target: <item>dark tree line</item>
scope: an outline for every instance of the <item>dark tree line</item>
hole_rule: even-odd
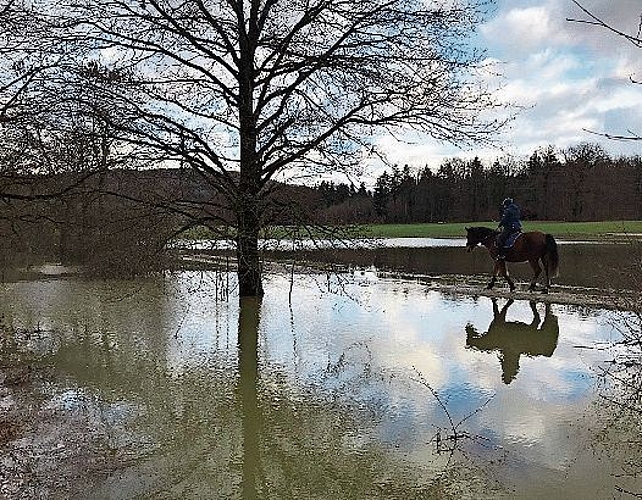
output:
[[[583,144],[562,150],[557,150],[551,146],[534,151],[529,157],[519,160],[510,157],[498,158],[490,164],[483,164],[478,157],[471,160],[456,158],[445,160],[435,172],[427,166],[416,173],[407,166],[401,168],[395,167],[379,176],[372,190],[358,189],[342,184],[321,184],[318,188],[324,199],[334,201],[323,211],[329,219],[350,223],[380,222],[385,223],[408,223],[493,220],[498,218],[498,207],[504,197],[513,197],[523,209],[525,218],[542,220],[585,221],[642,219],[642,158],[638,156],[628,157],[610,157],[599,145]]]
[[[0,157],[6,168],[0,179],[0,253],[4,268],[32,254],[70,264],[83,264],[98,272],[141,273],[167,265],[167,242],[196,225],[214,228],[219,236],[233,238],[235,221],[233,210],[224,196],[205,187],[194,170],[117,168],[120,160],[104,153],[100,142],[85,144],[47,137],[52,144],[34,144],[39,134],[33,133],[0,148]],[[371,190],[367,186],[323,181],[313,187],[275,183],[270,184],[272,202],[261,215],[275,225],[292,228],[299,236],[303,228],[365,223],[407,223],[497,220],[499,204],[505,196],[515,197],[527,219],[576,221],[642,219],[642,157],[611,157],[596,145],[585,144],[559,151],[551,147],[539,149],[523,160],[504,157],[487,164],[475,159],[452,158],[444,161],[436,171],[426,167],[415,173],[408,167],[394,168],[381,174]],[[34,172],[27,168],[31,154],[46,156],[52,164],[51,171],[59,173]],[[103,161],[114,163],[111,169],[102,168]],[[71,144],[80,145],[75,152],[67,149]],[[67,172],[56,165],[65,163]]]

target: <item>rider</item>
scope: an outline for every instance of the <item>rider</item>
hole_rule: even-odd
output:
[[[521,231],[522,230],[520,219],[521,215],[519,207],[514,202],[513,198],[507,198],[503,200],[501,208],[502,217],[497,230],[502,230],[497,239],[498,252],[497,259],[505,259],[508,250],[505,245],[509,237],[513,234]]]

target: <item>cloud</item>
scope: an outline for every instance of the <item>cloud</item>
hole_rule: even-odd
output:
[[[501,9],[497,16],[481,27],[480,31],[489,44],[500,57],[507,56],[515,57],[530,53],[540,49],[555,38],[559,38],[560,31],[555,20],[551,15],[551,11],[543,5],[521,8],[517,7]]]
[[[585,46],[591,50],[612,56],[614,48],[625,50],[622,39],[605,29],[585,23],[594,19],[571,0],[497,0],[498,7],[495,16],[482,26],[480,30],[487,40],[505,48],[510,55],[525,50],[531,51],[546,46]],[[615,2],[600,0],[578,0],[578,3],[597,18],[609,25],[633,36],[638,32],[642,9],[639,0],[619,0]],[[629,49],[636,49],[629,45]]]
[[[642,70],[642,51],[606,29],[583,23],[572,22],[568,19],[588,19],[587,15],[570,0],[552,0],[536,2],[499,0],[497,14],[479,29],[488,47],[489,56],[501,60],[505,84],[499,95],[503,99],[525,107],[504,138],[516,153],[526,154],[534,148],[548,144],[565,147],[584,141],[602,142],[606,150],[618,154],[633,154],[639,149],[639,144],[609,141],[589,132],[608,133],[623,133],[630,128],[642,132],[642,121],[636,112],[642,104],[642,86],[635,86],[630,78]],[[594,0],[587,0],[581,3],[597,16],[629,33],[637,32],[642,7],[638,1],[607,2]]]
[[[467,158],[478,156],[488,163],[502,155],[528,156],[537,148],[550,145],[565,148],[584,142],[600,143],[612,155],[636,155],[642,153],[642,142],[610,140],[598,134],[629,135],[633,132],[642,135],[642,85],[636,85],[632,80],[642,81],[642,50],[606,28],[576,21],[591,19],[571,0],[497,0],[495,14],[479,27],[477,41],[488,50],[480,74],[490,88],[497,88],[496,101],[500,103],[513,103],[520,110],[510,126],[495,137],[496,147],[481,146],[465,149],[427,137],[409,134],[398,137],[383,135],[377,139],[378,145],[393,163],[410,166],[419,169],[429,165],[435,171],[444,159],[455,156]],[[620,0],[613,2],[602,0],[579,0],[581,4],[604,22],[634,36],[639,28],[642,5],[639,0]],[[365,178],[369,187],[386,168],[377,158],[367,161]]]

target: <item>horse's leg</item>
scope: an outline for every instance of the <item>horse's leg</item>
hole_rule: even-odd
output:
[[[501,273],[501,274],[508,283],[510,288],[511,293],[512,292],[514,291],[516,287],[514,283],[510,277],[506,264],[505,260],[501,260],[497,262],[497,264]]]
[[[496,277],[499,271],[499,268],[500,262],[496,260],[495,264],[490,282],[487,284],[486,289],[492,289],[496,281]]]
[[[548,290],[550,286],[549,265],[549,260],[547,255],[545,254],[541,259],[544,266],[545,274],[545,283],[544,288],[541,293],[548,293]]]
[[[541,319],[536,307],[536,302],[531,300],[529,303],[533,314],[533,319],[530,325],[532,329],[536,329],[539,325]]]
[[[503,307],[499,315],[495,315],[494,317],[500,319],[502,323],[506,323],[506,318],[507,312],[509,308],[514,302],[515,301],[511,298],[510,298]]]
[[[541,273],[542,270],[537,259],[533,260],[532,258],[529,262],[532,268],[533,272],[533,277],[530,284],[529,289],[529,291],[533,291],[535,290],[538,278]]]

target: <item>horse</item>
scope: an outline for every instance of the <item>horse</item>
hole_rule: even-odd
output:
[[[525,232],[520,234],[513,246],[505,253],[505,259],[497,259],[498,252],[497,239],[499,231],[486,227],[466,227],[467,235],[466,249],[469,253],[479,244],[487,248],[490,256],[495,262],[492,277],[486,289],[492,289],[499,273],[509,283],[511,293],[516,289],[515,285],[509,275],[506,264],[508,262],[529,262],[533,271],[533,277],[530,283],[529,291],[534,291],[541,273],[540,260],[545,270],[546,282],[542,293],[547,293],[551,283],[551,278],[558,277],[559,267],[559,257],[557,243],[552,235],[537,231]]]

